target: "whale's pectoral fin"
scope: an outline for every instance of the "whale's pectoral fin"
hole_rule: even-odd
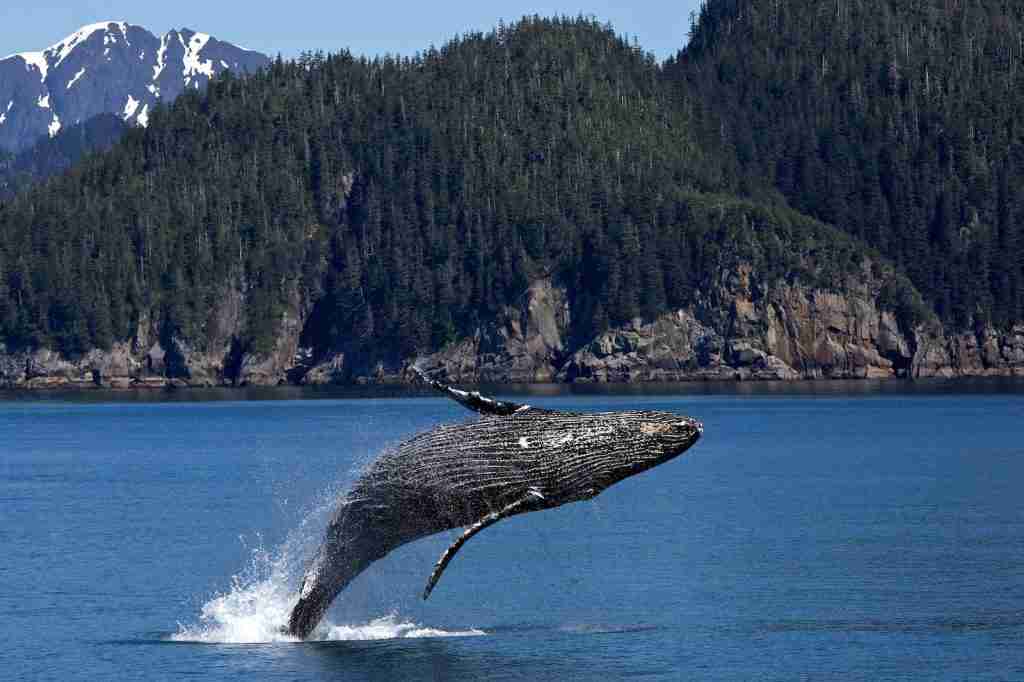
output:
[[[436,565],[423,594],[423,599],[427,600],[444,571],[455,555],[470,538],[484,529],[505,518],[523,511],[539,502],[543,502],[544,497],[539,490],[531,488],[525,497],[510,504],[498,511],[489,514],[468,528],[442,555]]]
[[[422,381],[442,393],[455,400],[469,409],[483,414],[501,416],[506,416],[530,409],[530,406],[506,401],[499,401],[476,392],[461,391],[431,378],[422,370],[415,366],[410,367]]]

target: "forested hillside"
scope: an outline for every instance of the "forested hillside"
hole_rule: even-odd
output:
[[[264,73],[243,79],[227,76],[211,85],[207,98],[189,94],[170,108],[153,111],[149,130],[133,130],[121,146],[5,207],[0,220],[6,288],[2,320],[4,337],[16,344],[51,345],[70,355],[131,335],[140,317],[155,312],[167,332],[202,340],[209,312],[228,286],[244,289],[249,316],[243,346],[269,347],[290,282],[318,294],[318,347],[362,345],[399,355],[439,347],[523,293],[530,279],[552,270],[571,281],[577,334],[587,338],[612,323],[686,304],[704,273],[707,251],[749,247],[718,234],[706,240],[703,225],[689,219],[683,194],[722,187],[717,165],[688,134],[687,106],[661,86],[655,61],[591,21],[529,21],[485,35],[470,35],[413,59],[357,59],[347,54],[276,63]],[[748,234],[774,253],[781,272],[786,266],[786,237],[767,230]],[[820,249],[851,249],[827,236]]]
[[[991,322],[1004,327],[1024,318],[1024,13],[1024,4],[997,0],[952,3],[946,0],[712,0],[704,5],[688,46],[666,65],[666,75],[702,103],[700,130],[727,153],[726,183],[756,195],[766,184],[780,191],[794,208],[838,227],[878,248],[904,269],[945,322],[960,328]]]
[[[244,78],[224,74],[204,94],[190,93],[150,114],[148,129],[130,130],[120,144],[0,207],[0,333],[8,353],[50,349],[71,360],[128,342],[131,349],[113,352],[122,373],[156,372],[188,380],[208,371],[215,381],[247,381],[263,356],[277,358],[259,380],[302,379],[312,366],[330,367],[330,380],[346,380],[475,338],[475,353],[508,358],[510,338],[536,351],[527,326],[550,323],[532,318],[537,282],[554,282],[551,300],[564,301],[548,370],[494,376],[550,376],[602,334],[675,315],[678,347],[694,350],[692,359],[652,359],[675,378],[712,366],[720,377],[744,374],[784,377],[908,372],[923,341],[916,330],[931,314],[907,279],[864,243],[786,206],[786,190],[752,170],[756,156],[735,143],[731,117],[718,121],[685,54],[668,68],[590,19],[531,19],[484,34],[470,34],[410,59],[309,55]],[[961,230],[949,262],[972,258],[970,231]],[[909,256],[850,224],[840,226],[909,262]],[[43,373],[31,358],[11,361],[22,379]],[[591,355],[577,357],[575,376],[607,376],[592,368]],[[921,251],[932,268],[938,253],[926,238]],[[797,207],[833,221],[840,218],[791,200]],[[997,359],[1017,347],[996,339]],[[527,301],[520,323],[508,316]],[[944,368],[949,354],[931,362]]]

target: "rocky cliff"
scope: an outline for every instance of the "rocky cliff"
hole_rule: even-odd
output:
[[[244,346],[246,322],[244,294],[237,288],[224,291],[202,339],[181,339],[147,317],[139,321],[132,339],[114,345],[108,350],[94,349],[82,357],[74,359],[65,358],[48,349],[9,351],[0,343],[0,388],[143,388],[278,385],[288,383],[289,374],[302,361],[298,346],[299,335],[309,310],[305,297],[293,286],[288,289],[288,303],[277,322],[279,331],[272,349],[261,352]]]
[[[604,332],[578,348],[568,349],[569,316],[565,293],[545,281],[532,286],[524,309],[510,312],[462,342],[427,358],[422,364],[431,371],[457,382],[555,381],[566,382],[627,382],[753,379],[772,380],[954,376],[1024,376],[1024,324],[1002,332],[986,325],[974,331],[948,334],[932,320],[910,327],[878,304],[883,283],[873,276],[868,262],[861,279],[834,291],[783,282],[765,283],[745,264],[721,273],[718,281],[710,284],[694,306],[665,313],[653,321],[637,319]]]
[[[707,380],[774,380],[956,376],[1024,376],[1024,324],[1005,331],[982,325],[975,330],[949,333],[931,319],[911,327],[879,303],[882,282],[871,276],[869,263],[858,283],[827,290],[786,282],[764,283],[750,267],[740,264],[711,281],[692,307],[667,312],[653,320],[635,319],[574,346],[570,336],[571,317],[568,293],[547,278],[533,283],[518,306],[510,306],[464,339],[418,360],[431,373],[457,383],[588,382],[637,382]],[[333,353],[314,359],[312,350],[299,345],[312,308],[310,296],[291,288],[274,346],[267,352],[257,352],[244,348],[245,298],[237,289],[225,292],[201,343],[173,337],[148,319],[140,320],[133,339],[71,360],[46,349],[11,352],[0,346],[0,386],[16,388],[218,386],[399,382],[406,380],[405,367],[416,358],[394,363]]]

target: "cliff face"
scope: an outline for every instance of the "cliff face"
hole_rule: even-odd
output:
[[[423,366],[432,370],[442,370],[444,375],[460,381],[505,383],[536,382],[549,382],[561,380],[558,373],[567,355],[570,314],[566,291],[553,285],[550,280],[541,280],[533,284],[526,293],[524,304],[519,308],[506,307],[496,319],[480,328],[470,337],[427,358]]]
[[[871,277],[869,264],[857,286],[843,287],[843,293],[781,282],[769,285],[742,264],[709,285],[696,306],[670,311],[651,321],[637,319],[606,331],[579,348],[568,349],[569,313],[565,293],[547,282],[536,283],[529,291],[527,304],[520,310],[507,310],[502,317],[462,342],[424,359],[423,367],[456,382],[556,381],[569,382],[625,382],[710,380],[929,377],[1024,375],[1024,324],[1003,333],[989,326],[970,332],[947,334],[935,322],[910,328],[878,303],[882,283]]]
[[[479,331],[476,336],[427,359],[427,366],[459,381],[505,381],[534,376],[566,381],[623,382],[722,379],[864,378],[909,376],[914,350],[913,332],[902,328],[892,313],[881,311],[867,286],[861,294],[845,294],[784,284],[769,287],[759,282],[750,268],[742,265],[712,284],[695,307],[667,312],[651,322],[637,319],[605,332],[580,347],[567,352],[568,306],[552,306],[551,301],[565,301],[565,294],[547,282],[531,287],[527,304],[518,316],[508,313],[504,322]],[[506,340],[506,353],[497,352],[484,341],[497,335]]]
[[[94,350],[78,359],[65,358],[50,350],[10,351],[0,343],[0,388],[142,388],[277,385],[288,383],[288,374],[297,364],[299,335],[310,308],[294,286],[288,293],[288,304],[281,315],[278,334],[272,350],[263,353],[246,350],[241,345],[246,323],[244,296],[238,289],[224,291],[204,339],[184,339],[173,336],[148,318],[141,319],[131,340],[114,344],[110,350]]]
[[[534,282],[518,306],[510,306],[465,339],[420,360],[423,367],[437,376],[459,383],[579,382],[633,382],[658,381],[987,376],[1024,376],[1024,324],[1003,332],[984,325],[971,332],[948,333],[932,321],[911,329],[879,305],[880,282],[871,278],[869,265],[858,285],[832,291],[782,282],[767,284],[743,264],[720,273],[691,308],[670,311],[651,321],[637,319],[611,329],[575,348],[570,344],[570,308],[566,291],[546,279]],[[201,344],[171,337],[149,320],[141,320],[134,338],[105,351],[95,350],[73,361],[46,349],[10,353],[0,345],[0,386],[24,388],[142,387],[403,382],[405,367],[414,357],[400,364],[351,359],[339,352],[312,362],[311,351],[298,343],[312,307],[309,297],[292,287],[272,350],[262,354],[241,347],[245,322],[245,296],[235,289],[225,293]]]
[[[1024,376],[1024,324],[1017,324],[1008,331],[1001,332],[989,326],[981,326],[973,332],[963,332],[947,336],[937,329],[922,329],[917,334],[918,351],[913,360],[913,375],[917,377],[988,376]]]

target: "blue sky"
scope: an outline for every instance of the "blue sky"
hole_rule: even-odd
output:
[[[11,53],[43,49],[83,25],[103,20],[122,20],[143,26],[159,35],[171,28],[189,27],[270,55],[296,56],[305,49],[320,49],[330,53],[346,47],[359,54],[413,53],[432,44],[439,45],[460,32],[491,29],[501,18],[510,22],[526,14],[586,14],[612,23],[619,33],[637,37],[642,46],[662,60],[684,45],[690,22],[689,15],[699,7],[699,0],[616,3],[597,0],[586,2],[497,2],[462,0],[455,2],[339,2],[335,0],[233,3],[210,0],[178,0],[158,2],[63,2],[4,0],[0,9],[0,58]]]

